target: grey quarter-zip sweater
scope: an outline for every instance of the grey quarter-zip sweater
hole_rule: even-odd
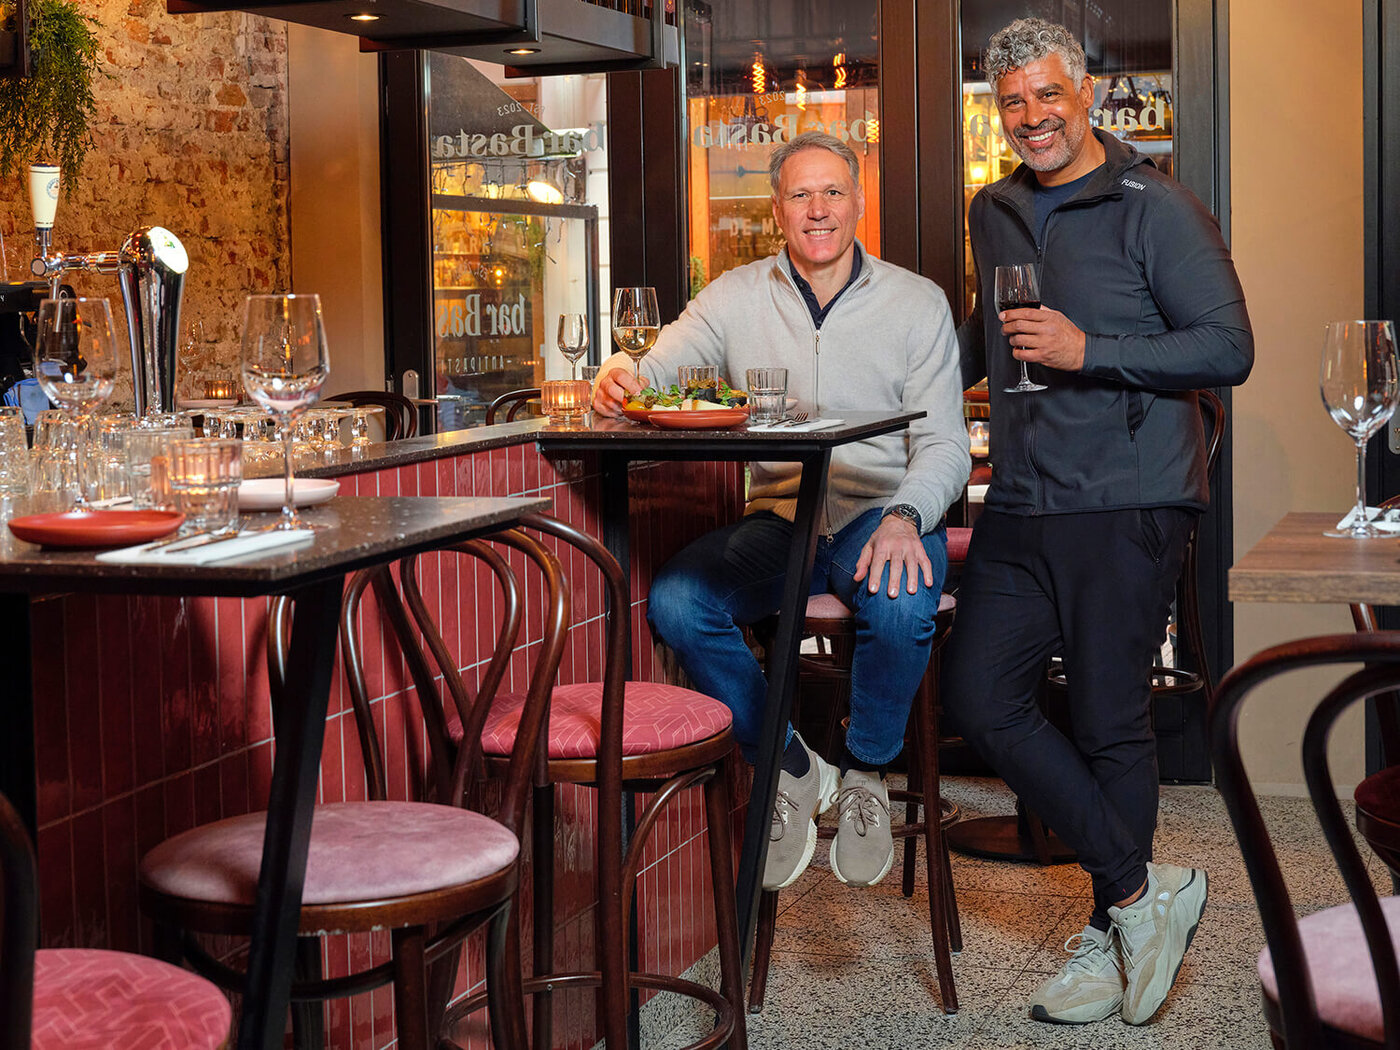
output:
[[[966,484],[970,469],[969,441],[963,421],[958,347],[948,303],[940,287],[925,278],[871,256],[862,246],[863,265],[857,279],[837,299],[818,330],[792,278],[786,252],[728,271],[709,284],[663,332],[641,364],[642,377],[658,388],[677,382],[678,365],[715,365],[733,386],[743,388],[749,367],[787,367],[788,394],[834,418],[846,411],[926,411],[907,430],[839,446],[832,451],[822,531],[832,535],[867,510],[907,502],[919,510],[925,532],[934,529]],[[790,462],[753,462],[747,513],[769,510],[793,520],[801,466]],[[602,367],[632,368],[624,354],[614,354]]]
[[[1191,192],[1159,171],[1149,158],[1112,136],[1096,131],[1107,159],[1076,194],[1050,212],[1040,244],[1034,231],[1034,174],[1024,165],[977,194],[968,212],[977,289],[977,307],[958,331],[963,353],[963,381],[969,386],[986,375],[990,394],[990,458],[994,466],[984,504],[1009,513],[1033,515],[1165,506],[1204,508],[1208,502],[1205,443],[1195,389],[1242,384],[1253,366],[1253,340],[1241,285],[1215,220]],[[1042,305],[1060,311],[1087,335],[1082,371],[1075,373],[1031,365],[1031,378],[1049,387],[1033,393],[1006,393],[1020,373],[994,307],[995,266],[1039,261]]]

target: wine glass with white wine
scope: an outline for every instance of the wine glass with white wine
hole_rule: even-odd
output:
[[[296,514],[294,495],[292,442],[295,419],[318,400],[329,371],[327,345],[319,298],[316,294],[260,294],[247,296],[242,337],[242,376],[245,390],[255,402],[278,419],[282,436],[284,467],[284,503],[277,529],[285,530],[311,527]]]
[[[614,340],[620,349],[632,360],[634,367],[634,376],[640,383],[639,364],[656,342],[659,331],[659,313],[655,290],[651,287],[620,288],[615,291],[612,315],[612,328]]]
[[[1393,327],[1391,321],[1341,321],[1328,323],[1326,327],[1319,383],[1322,400],[1331,417],[1355,441],[1357,465],[1356,505],[1348,524],[1346,517],[1326,536],[1349,538],[1372,538],[1388,535],[1368,520],[1365,499],[1365,455],[1367,442],[1394,413],[1400,396],[1400,373]]]
[[[42,391],[75,423],[109,397],[115,384],[115,360],[114,335],[110,306],[105,298],[63,297],[43,300],[38,309],[36,339],[33,351],[35,377]],[[80,442],[77,449],[76,490],[72,510],[82,514],[91,510],[85,498],[87,448]]]

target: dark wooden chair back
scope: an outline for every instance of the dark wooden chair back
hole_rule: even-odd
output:
[[[385,409],[385,441],[417,437],[419,429],[417,408],[407,397],[400,393],[384,391],[361,390],[346,392],[323,399],[327,401],[342,401],[357,406],[376,406]]]
[[[1400,969],[1377,894],[1337,799],[1328,759],[1328,738],[1338,717],[1354,703],[1400,686],[1400,636],[1391,631],[1310,638],[1266,649],[1229,672],[1220,682],[1211,715],[1211,750],[1218,786],[1234,826],[1259,911],[1278,984],[1278,1002],[1266,1000],[1265,1013],[1279,1045],[1294,1048],[1374,1045],[1351,1036],[1342,1038],[1321,1019],[1294,906],[1240,753],[1240,715],[1246,696],[1275,677],[1306,668],[1352,663],[1366,665],[1339,683],[1317,703],[1309,717],[1302,742],[1303,771],[1315,813],[1360,920],[1366,946],[1356,945],[1353,955],[1361,959],[1368,950],[1378,987],[1385,1037],[1386,1050],[1400,1050]]]
[[[1400,691],[1394,691],[1376,696],[1377,728],[1380,736],[1383,760],[1386,766],[1400,765]],[[1353,621],[1357,631],[1372,632],[1380,629],[1377,608],[1367,604],[1357,603],[1350,606]],[[1400,508],[1400,494],[1382,502],[1379,509],[1388,510]]]
[[[29,1048],[34,994],[34,958],[38,934],[37,866],[27,830],[7,798],[0,794],[0,1045],[6,1050]]]
[[[531,402],[540,400],[541,388],[524,388],[504,393],[495,399],[486,409],[485,424],[489,425],[499,421],[510,422],[514,420],[519,412]],[[502,411],[506,412],[504,420],[497,420],[498,416]]]

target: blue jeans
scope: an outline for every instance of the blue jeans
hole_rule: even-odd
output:
[[[779,610],[787,559],[794,539],[792,523],[763,511],[699,538],[666,563],[652,582],[647,615],[654,635],[670,647],[697,689],[724,702],[734,715],[733,730],[746,761],[755,759],[768,694],[764,672],[746,644],[741,629]],[[887,570],[876,595],[852,578],[860,553],[882,519],[878,507],[863,514],[832,537],[819,537],[812,576],[811,594],[829,591],[854,610],[857,634],[853,657],[847,751],[858,760],[871,766],[887,764],[900,753],[913,696],[928,665],[936,615],[947,565],[945,530],[941,527],[922,537],[937,586],[908,594],[902,586],[896,598],[887,597]],[[789,723],[785,741],[790,742],[794,731]]]

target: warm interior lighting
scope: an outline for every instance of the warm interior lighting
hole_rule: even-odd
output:
[[[554,182],[543,176],[537,176],[529,181],[526,187],[526,193],[530,199],[540,203],[553,204],[560,204],[564,202],[564,195],[562,191]]]
[[[755,94],[762,94],[766,89],[766,70],[761,52],[755,52],[754,61],[751,68],[752,78],[752,89]]]
[[[879,139],[880,128],[878,119],[872,118],[868,122],[866,141],[869,143],[877,143]]]
[[[365,12],[347,15],[350,20],[361,22],[370,22],[379,20],[380,16],[372,13]]]
[[[805,110],[806,106],[806,101],[807,89],[800,72],[796,83],[795,96],[795,101],[796,107],[800,110]]]
[[[974,163],[970,165],[969,171],[972,184],[982,185],[987,183],[988,179],[988,165],[980,163]]]
[[[539,53],[540,48],[535,48],[521,47],[523,48],[508,49],[506,53],[519,56],[528,55]]]
[[[833,90],[840,90],[845,88],[847,80],[847,72],[844,64],[846,60],[846,56],[844,52],[839,52],[833,58],[833,66],[835,73],[835,80],[833,86]]]

